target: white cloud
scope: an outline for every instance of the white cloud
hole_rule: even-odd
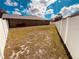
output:
[[[48,4],[49,5],[57,1],[58,0],[47,0]]]
[[[30,14],[41,17],[44,17],[46,10],[49,4],[50,5],[52,3],[53,3],[57,0],[30,0],[33,2],[31,3],[30,4],[31,8],[28,9],[30,10],[28,10]],[[50,14],[51,12],[50,10],[50,12],[48,11]]]
[[[6,0],[4,3],[5,5],[10,6],[18,6],[18,3],[17,2],[13,2],[10,0]]]
[[[53,9],[48,9],[46,12],[46,14],[52,14],[53,13]]]
[[[17,2],[13,2],[13,6],[18,6],[18,3]]]
[[[57,15],[53,14],[51,15],[51,19],[55,18]]]
[[[17,8],[15,8],[15,11],[21,11]]]
[[[79,11],[79,4],[74,4],[76,5],[73,5],[69,7],[63,7],[60,12],[63,16],[64,18],[69,16],[76,12],[77,11]]]
[[[46,8],[47,7],[42,4],[38,3],[39,4],[33,3],[31,4],[31,8],[29,8],[29,13],[33,15],[36,15],[37,17],[37,14],[41,16],[43,16],[45,12]]]
[[[17,11],[13,11],[13,14],[17,15],[21,15],[21,13]]]

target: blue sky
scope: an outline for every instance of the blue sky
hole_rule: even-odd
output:
[[[33,15],[44,18],[44,19],[47,19],[49,20],[54,17],[52,15],[54,15],[54,16],[60,13],[62,9],[64,10],[63,8],[65,7],[68,8],[69,10],[68,11],[72,11],[72,10],[74,11],[79,11],[79,9],[78,9],[79,6],[78,5],[79,5],[79,0],[56,0],[52,3],[49,4],[48,3],[50,0],[45,1],[45,0],[40,3],[39,2],[42,0],[38,0],[36,1],[36,0],[34,0],[32,1],[32,0],[0,0],[0,9],[2,9],[8,12],[8,14],[19,14],[19,15],[28,16],[28,15]],[[41,4],[46,4],[46,5],[40,7],[39,5],[41,5]],[[65,15],[64,13],[61,14]],[[76,7],[76,4],[78,7]],[[73,6],[72,8],[71,6]],[[77,8],[75,9],[75,7]],[[70,7],[71,9],[69,9]],[[33,5],[36,4],[36,5]],[[40,9],[42,9],[40,10]],[[43,10],[43,9],[45,9]],[[52,9],[50,10],[50,9]],[[41,11],[43,11],[41,12]],[[53,1],[53,0],[52,0]],[[75,6],[74,6],[75,5]],[[73,9],[74,9],[74,10]],[[49,10],[49,11],[48,11]],[[67,12],[67,11],[66,11]],[[69,14],[69,13],[68,14]],[[67,15],[67,14],[66,15]]]

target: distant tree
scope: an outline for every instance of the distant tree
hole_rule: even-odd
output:
[[[54,17],[51,21],[55,22],[61,20],[63,18],[62,14],[58,14],[58,15]]]
[[[0,10],[0,19],[2,16],[2,14],[7,14],[7,12],[1,9]]]

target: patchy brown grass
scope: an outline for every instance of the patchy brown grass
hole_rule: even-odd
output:
[[[47,26],[43,25],[45,26],[37,26],[29,27],[15,28],[10,28],[8,38],[5,49],[5,58],[3,59],[68,59],[67,55],[61,42],[58,34],[54,25],[45,25]]]

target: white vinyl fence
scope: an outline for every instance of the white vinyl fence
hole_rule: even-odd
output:
[[[7,38],[8,30],[8,24],[7,20],[4,19],[4,21],[1,17],[0,19],[0,59],[3,59],[4,57],[4,49]]]
[[[79,16],[74,16],[76,17],[70,17],[66,19],[62,19],[61,21],[55,22],[55,24],[62,38],[70,53],[73,59],[79,59]]]

